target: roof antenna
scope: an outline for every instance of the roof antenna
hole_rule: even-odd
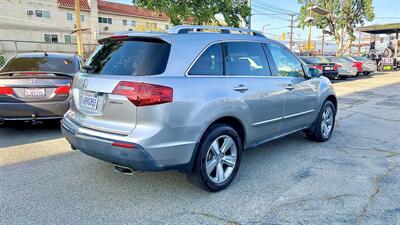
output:
[[[47,52],[44,52],[44,54],[47,58],[48,55]]]

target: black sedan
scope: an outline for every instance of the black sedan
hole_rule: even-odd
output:
[[[337,64],[330,61],[323,57],[317,57],[319,56],[313,57],[309,56],[311,57],[300,57],[307,65],[308,67],[312,68],[316,68],[322,70],[322,75],[330,79],[338,79],[339,77],[339,68]]]
[[[38,120],[62,118],[63,114],[68,110],[70,97],[70,86],[74,75],[80,68],[80,60],[78,56],[73,54],[43,53],[28,53],[23,54],[19,54],[10,59],[0,70],[0,123],[10,120],[30,120],[34,121]]]

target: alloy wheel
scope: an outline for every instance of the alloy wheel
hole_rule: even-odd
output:
[[[217,183],[221,183],[227,180],[231,175],[236,165],[237,159],[237,147],[235,142],[230,136],[226,135],[221,135],[213,141],[207,152],[205,160],[206,170],[208,176],[213,182]]]
[[[331,107],[326,107],[324,111],[323,111],[321,123],[321,131],[324,138],[328,138],[330,136],[333,126],[334,115],[333,111]]]

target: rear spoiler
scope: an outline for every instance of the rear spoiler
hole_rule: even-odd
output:
[[[118,33],[109,37],[97,40],[99,44],[103,44],[110,41],[117,40],[149,40],[160,41],[165,42],[171,44],[172,42],[172,36],[165,33],[161,33],[147,32],[145,33]]]

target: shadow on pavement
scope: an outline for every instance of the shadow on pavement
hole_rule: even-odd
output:
[[[7,122],[3,125],[0,125],[0,148],[13,146],[33,143],[43,141],[60,138],[63,136],[60,129],[60,120],[50,120],[48,121],[44,121],[41,123],[34,125],[30,122],[17,121]]]

